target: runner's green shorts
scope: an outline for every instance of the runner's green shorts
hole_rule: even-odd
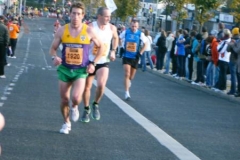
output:
[[[59,67],[58,65],[57,71],[58,75],[58,79],[64,82],[72,82],[80,78],[85,78],[89,75],[88,74],[86,70],[86,67],[81,68],[77,69],[70,69],[62,65],[60,65]]]

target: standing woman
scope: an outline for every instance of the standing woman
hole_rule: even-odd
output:
[[[157,70],[162,70],[164,63],[164,58],[167,50],[166,45],[166,33],[163,29],[161,32],[161,35],[158,40],[156,46],[157,44],[158,50],[158,51],[156,55],[157,55],[157,62],[156,66]]]
[[[146,29],[145,28],[144,33],[145,34],[147,41],[147,47],[142,56],[141,55],[141,60],[142,70],[143,72],[146,71],[146,57],[147,57],[149,64],[152,70],[154,68],[153,63],[151,57],[151,46],[153,42],[152,41],[152,37],[150,35],[148,30]]]

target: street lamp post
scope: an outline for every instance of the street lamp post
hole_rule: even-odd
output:
[[[20,0],[19,7],[19,16],[23,15],[22,14],[22,0]]]

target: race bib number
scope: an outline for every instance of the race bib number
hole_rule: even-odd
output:
[[[126,49],[127,51],[132,52],[137,52],[137,44],[133,42],[127,42]]]
[[[83,52],[83,48],[74,48],[66,47],[66,53],[65,55],[66,63],[72,65],[81,65],[82,63]]]
[[[104,43],[104,47],[102,56],[106,56],[108,53],[108,51],[109,45]],[[94,45],[93,49],[92,53],[93,51],[93,55],[97,55],[99,48],[98,46]]]
[[[13,31],[13,27],[12,26],[8,28],[10,29],[8,30]]]

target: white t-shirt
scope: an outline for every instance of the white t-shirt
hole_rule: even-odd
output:
[[[96,63],[98,64],[102,64],[108,62],[109,62],[109,58],[108,57],[110,49],[111,42],[113,35],[110,25],[111,24],[106,25],[104,29],[105,30],[100,29],[98,26],[97,22],[95,21],[96,22],[92,22],[92,25],[99,37],[102,42],[103,42],[104,46],[104,52],[102,56],[98,62]],[[92,61],[93,61],[96,55],[98,50],[97,49],[97,48],[93,42],[90,45],[89,56],[89,60]]]
[[[220,52],[219,53],[219,60],[227,62],[231,61],[230,60],[230,58],[231,52],[228,52],[227,49],[228,44],[231,40],[231,38],[229,38],[229,39],[221,41],[218,45],[217,48]]]
[[[147,42],[147,46],[145,51],[151,51],[152,37],[150,36],[146,36]]]

